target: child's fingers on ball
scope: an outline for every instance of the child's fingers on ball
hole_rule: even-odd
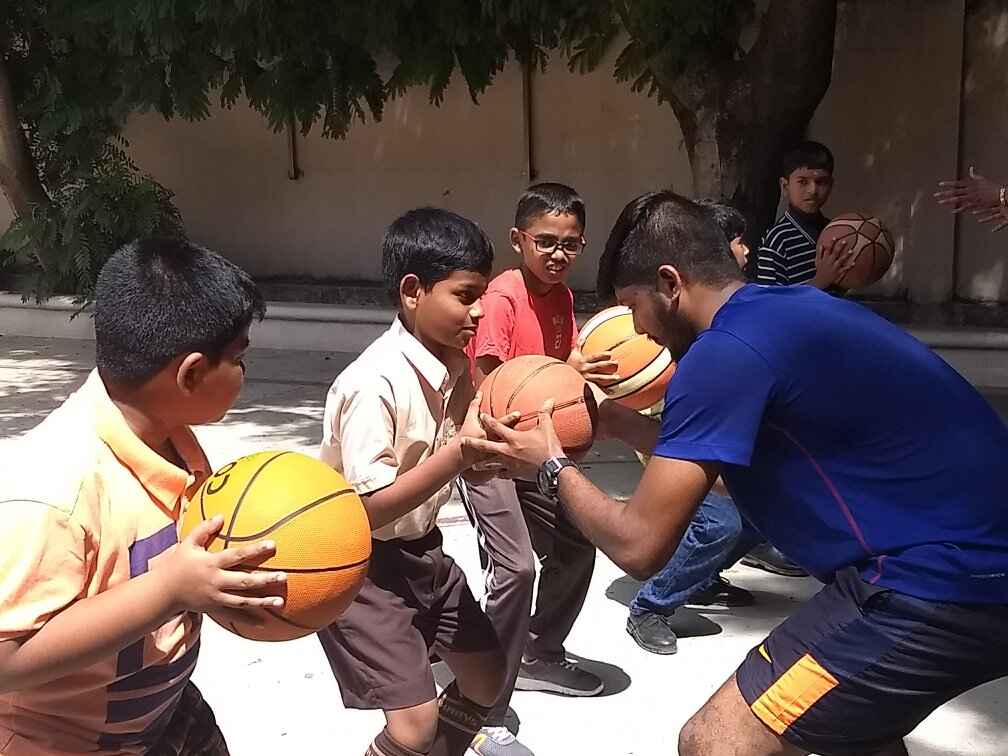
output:
[[[276,554],[276,546],[275,542],[267,540],[244,546],[230,548],[217,553],[217,566],[224,569],[241,565],[251,567],[258,566]]]
[[[222,608],[243,609],[253,609],[257,608],[274,609],[282,608],[284,604],[284,598],[279,595],[271,595],[263,596],[234,592],[222,591],[218,597],[217,602]]]
[[[584,376],[586,380],[601,386],[608,386],[617,383],[623,379],[618,374],[610,373],[589,373]]]
[[[196,526],[187,536],[184,540],[189,543],[204,547],[208,544],[211,539],[218,534],[223,526],[224,518],[218,514],[211,518],[203,521]]]
[[[281,571],[266,571],[224,570],[218,586],[221,590],[232,592],[237,591],[260,591],[264,589],[280,589],[287,584],[287,575]]]

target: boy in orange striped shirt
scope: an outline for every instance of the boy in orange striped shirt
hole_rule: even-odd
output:
[[[179,240],[147,240],[124,247],[107,262],[98,278],[95,300],[96,369],[66,402],[17,442],[0,480],[4,526],[0,533],[0,756],[65,756],[69,754],[154,754],[158,756],[225,756],[228,751],[209,708],[189,679],[198,655],[201,613],[213,611],[218,617],[240,612],[246,622],[249,607],[281,607],[286,578],[282,573],[238,571],[235,567],[260,564],[276,551],[272,542],[262,542],[213,554],[204,549],[222,525],[220,518],[205,522],[179,544],[176,524],[190,497],[211,470],[190,426],[219,420],[236,400],[243,380],[249,325],[264,313],[263,299],[248,274],[215,253]]]

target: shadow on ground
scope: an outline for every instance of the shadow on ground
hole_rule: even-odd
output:
[[[680,607],[670,616],[669,625],[678,638],[700,637],[714,635],[722,632],[722,627],[695,610],[687,607]],[[629,607],[641,586],[641,582],[629,576],[624,576],[612,582],[606,590],[606,597],[624,606]]]

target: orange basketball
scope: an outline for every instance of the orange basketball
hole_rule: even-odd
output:
[[[867,286],[880,280],[892,264],[894,257],[894,245],[891,237],[878,218],[856,213],[839,215],[825,227],[819,237],[817,245],[819,249],[828,244],[840,239],[848,239],[848,250],[852,250],[855,257],[854,265],[837,281],[837,285],[847,289],[855,289]]]
[[[537,415],[546,400],[552,398],[554,402],[553,424],[567,454],[575,455],[587,451],[593,443],[598,408],[590,388],[577,370],[563,362],[546,356],[531,355],[518,357],[502,364],[487,376],[480,388],[482,392],[481,411],[493,417],[499,418],[516,411],[522,415],[515,427],[520,430],[533,428],[537,423]]]
[[[602,388],[607,395],[620,404],[638,411],[650,408],[663,399],[666,385],[675,371],[676,365],[667,349],[644,335],[637,334],[634,328],[632,314],[628,307],[617,306],[605,309],[590,319],[580,331],[579,348],[586,357],[607,351],[618,364],[617,373],[621,379],[618,383]]]
[[[268,641],[289,640],[310,634],[334,622],[355,597],[366,575],[371,551],[370,524],[361,500],[344,478],[327,464],[306,455],[291,452],[275,451],[247,455],[221,468],[203,483],[183,516],[180,534],[183,538],[202,521],[221,514],[225,525],[207,548],[214,552],[267,539],[276,542],[276,555],[255,570],[286,571],[288,580],[284,606],[280,610],[260,609],[263,627],[220,621],[224,627],[248,639]]]

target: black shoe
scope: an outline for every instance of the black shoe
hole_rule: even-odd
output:
[[[629,614],[626,625],[627,632],[641,648],[652,653],[662,655],[669,655],[677,653],[677,637],[670,624],[670,617],[654,613],[648,612],[640,615]]]
[[[515,685],[515,690],[549,692],[567,696],[593,696],[602,692],[604,685],[602,680],[598,676],[579,667],[574,663],[565,659],[559,661],[529,660],[523,659]]]
[[[775,547],[768,543],[764,543],[757,546],[750,551],[741,560],[742,564],[775,574],[788,577],[806,577],[808,573],[791,561]]]
[[[750,606],[756,602],[753,594],[746,590],[733,585],[724,577],[718,576],[713,585],[703,590],[695,592],[686,601],[687,605],[700,606],[722,606],[730,608]]]

